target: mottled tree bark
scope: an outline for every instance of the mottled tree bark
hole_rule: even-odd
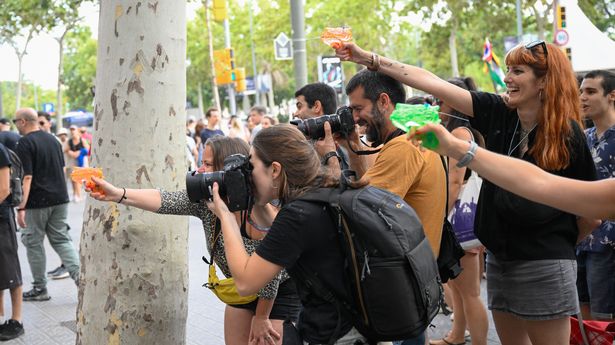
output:
[[[185,0],[113,1],[100,1],[99,39],[96,86],[94,135],[92,158],[93,165],[102,168],[106,179],[121,187],[178,190],[185,187],[185,81],[186,37]],[[80,251],[81,263],[81,278],[77,316],[77,344],[184,344],[187,313],[187,219],[173,216],[162,216],[114,203],[96,201],[88,197],[85,209]]]

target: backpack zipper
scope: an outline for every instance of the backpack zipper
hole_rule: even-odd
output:
[[[343,225],[344,230],[346,234],[346,238],[350,248],[351,255],[353,266],[353,272],[355,276],[355,283],[361,311],[364,321],[365,325],[368,326],[369,322],[360,286],[360,280],[358,264],[356,258],[356,254],[351,234],[350,234],[348,225],[344,217],[342,215],[341,210],[338,206],[337,210],[338,210],[339,219]]]

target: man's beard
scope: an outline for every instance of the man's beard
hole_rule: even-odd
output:
[[[374,105],[370,113],[372,117],[372,123],[368,125],[368,129],[366,133],[366,139],[374,144],[371,146],[377,146],[381,144],[383,139],[379,136],[381,136],[381,131],[383,127],[384,123],[384,115],[378,110],[376,105]]]

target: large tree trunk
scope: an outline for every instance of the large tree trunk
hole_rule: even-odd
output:
[[[451,62],[452,74],[453,77],[459,77],[458,56],[457,57],[456,43],[457,23],[456,18],[452,17],[452,24],[451,31],[449,37],[449,46]]]
[[[100,10],[93,152],[93,165],[102,168],[106,179],[121,187],[177,190],[185,187],[185,111],[186,81],[185,77],[186,41],[185,0],[136,2],[130,0],[100,1]],[[186,332],[188,275],[187,268],[187,219],[173,216],[162,216],[109,202],[98,202],[89,198],[85,209],[80,251],[81,263],[81,279],[77,317],[77,344],[184,344]]]

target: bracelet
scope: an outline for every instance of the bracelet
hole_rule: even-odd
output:
[[[335,151],[330,151],[324,155],[321,161],[321,164],[324,165],[328,165],[328,160],[333,157],[337,157],[338,161],[341,162],[341,158],[337,152]]]
[[[378,71],[380,67],[380,59],[379,55],[373,52],[372,53],[372,61],[370,66],[367,66],[367,69],[371,71]]]
[[[122,196],[117,203],[120,204],[122,203],[122,201],[127,199],[126,194],[126,188],[123,188],[123,194]]]
[[[478,146],[475,141],[469,141],[470,145],[469,149],[468,150],[464,156],[457,162],[456,166],[459,168],[465,167],[466,166],[472,161],[475,156]]]
[[[17,211],[19,212],[27,210],[24,208],[18,208]]]

